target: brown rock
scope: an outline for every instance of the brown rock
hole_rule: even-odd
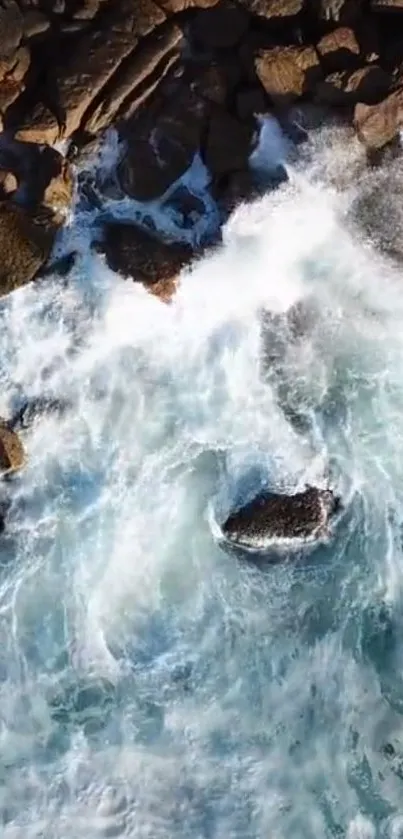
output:
[[[81,1],[78,7],[74,12],[73,17],[79,20],[92,20],[96,15],[100,7],[102,0],[81,0]]]
[[[389,91],[391,81],[389,75],[380,67],[376,65],[370,65],[351,72],[347,71],[339,73],[334,73],[326,77],[326,79],[318,85],[316,96],[319,103],[337,106],[353,104],[360,102],[370,105],[381,101]]]
[[[73,197],[74,183],[71,167],[66,159],[56,152],[51,165],[49,160],[43,193],[41,200],[42,206],[48,209],[52,214],[53,223],[57,225],[61,224],[71,206]],[[45,148],[43,154],[55,150]]]
[[[14,173],[10,171],[4,169],[0,169],[0,189],[4,196],[9,195],[16,191],[18,187],[18,181]]]
[[[249,157],[253,149],[252,144],[253,131],[250,126],[240,122],[226,111],[217,107],[213,110],[207,131],[204,153],[205,163],[213,176],[220,177],[229,173],[247,168]]]
[[[379,103],[374,105],[367,105],[361,102],[356,105],[354,113],[354,124],[358,137],[369,150],[381,149],[396,137],[400,127],[403,123],[403,88],[392,93],[385,99]]]
[[[135,120],[131,126],[127,152],[118,168],[118,176],[121,187],[129,196],[141,201],[151,200],[160,196],[189,168],[200,145],[205,122],[205,104],[190,91],[185,90],[164,104],[159,112],[154,114],[151,110],[144,122]]]
[[[262,51],[257,57],[255,61],[256,72],[266,92],[273,98],[280,98],[295,99],[312,90],[316,83],[322,76],[318,55],[313,47],[301,47],[292,46],[288,47],[277,47]]]
[[[27,114],[25,122],[18,132],[19,138],[54,143],[58,138],[71,136],[79,127],[83,117],[92,102],[122,63],[136,47],[139,38],[149,34],[155,27],[164,22],[166,14],[151,0],[139,0],[135,3],[122,0],[121,4],[113,6],[114,12],[109,22],[113,37],[105,29],[105,23],[86,32],[78,39],[74,50],[66,52],[66,56],[57,73],[58,105],[58,115],[52,115],[42,105],[36,106],[32,112]]]
[[[106,228],[103,247],[108,265],[126,278],[130,278],[136,282],[143,283],[148,290],[159,296],[165,301],[169,300],[173,295],[181,269],[190,263],[193,257],[193,251],[189,246],[182,244],[167,244],[141,228],[128,224],[110,223]]]
[[[20,469],[24,466],[26,458],[23,445],[17,433],[10,429],[4,420],[0,419],[0,471],[3,473],[8,473],[16,471]]]
[[[167,14],[172,14],[177,13],[189,8],[209,8],[215,6],[220,0],[159,0],[159,4]]]
[[[95,133],[106,128],[124,105],[125,100],[143,102],[145,92],[149,95],[159,83],[163,74],[162,62],[165,57],[175,51],[175,61],[179,56],[179,45],[182,38],[182,30],[171,22],[157,29],[156,36],[148,39],[135,50],[126,60],[124,66],[117,79],[110,84],[106,93],[94,110],[90,109],[83,122],[82,128],[89,133]]]
[[[24,13],[23,22],[23,32],[24,38],[28,40],[48,30],[50,26],[50,19],[43,13],[36,9],[31,9]]]
[[[287,18],[295,16],[301,12],[305,5],[305,0],[240,0],[242,4],[251,14],[260,16],[268,19]]]
[[[330,73],[352,68],[356,66],[359,61],[360,52],[360,48],[355,35],[352,29],[348,27],[340,27],[326,35],[319,41],[316,48],[321,59],[322,65],[326,72]]]
[[[190,32],[200,44],[211,49],[230,48],[236,46],[249,28],[249,16],[243,8],[230,0],[221,0],[221,2],[213,8],[197,11],[191,23]]]
[[[0,264],[0,295],[4,295],[33,280],[36,275],[49,256],[55,235],[55,229],[48,224],[40,223],[40,220],[30,215],[22,208],[8,201],[0,203],[0,249],[2,256]]]

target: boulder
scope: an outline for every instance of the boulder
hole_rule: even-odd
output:
[[[274,99],[285,99],[290,100],[299,98],[313,89],[322,76],[318,54],[313,47],[305,47],[289,46],[287,47],[277,47],[267,50],[262,50],[255,60],[255,67],[257,75],[267,93]]]
[[[376,65],[371,65],[352,71],[345,71],[331,74],[318,84],[316,92],[316,98],[319,103],[333,106],[354,105],[358,102],[371,105],[381,101],[387,94],[390,88],[391,80],[388,74],[380,67]]]
[[[395,139],[403,122],[403,89],[399,89],[390,94],[387,98],[375,105],[370,105],[360,102],[356,105],[354,113],[354,126],[358,137],[368,150],[376,150],[382,148]]]
[[[357,21],[361,14],[364,0],[318,0],[315,3],[315,9],[318,16],[322,21],[334,22],[351,25]]]
[[[330,490],[325,490],[314,487],[307,487],[304,491],[293,494],[280,494],[268,492],[261,493],[250,502],[229,516],[222,526],[222,536],[235,547],[249,551],[263,552],[273,546],[276,542],[298,547],[303,544],[321,540],[329,535],[331,518],[340,506],[340,499]]]
[[[82,124],[82,129],[90,134],[95,134],[110,125],[117,114],[123,108],[127,117],[129,110],[129,102],[131,115],[152,94],[166,73],[179,58],[179,47],[182,37],[182,32],[179,27],[170,22],[158,28],[154,37],[145,40],[126,60],[123,67],[116,78],[108,86],[107,90],[98,103],[87,112]],[[167,67],[166,60],[171,57]]]
[[[0,271],[0,297],[33,280],[48,258],[53,244],[56,228],[49,222],[49,218],[32,214],[22,207],[14,205],[9,201],[2,201],[0,205],[0,250],[1,254]]]
[[[353,30],[348,27],[340,27],[323,36],[316,46],[318,52],[325,72],[330,73],[348,69],[356,67],[359,63],[360,55],[360,48]]]
[[[0,472],[4,474],[14,472],[23,467],[25,462],[25,453],[24,448],[20,439],[16,432],[12,430],[4,420],[0,418]]]
[[[298,15],[304,8],[306,4],[304,0],[239,0],[242,4],[251,14],[256,15],[269,20],[274,19],[286,19]]]
[[[252,127],[239,121],[225,110],[217,107],[212,110],[207,130],[203,155],[207,167],[214,177],[221,177],[226,174],[247,168],[249,157],[253,149],[253,131]]]
[[[249,24],[249,16],[243,8],[231,0],[223,0],[213,8],[197,11],[190,24],[190,33],[201,45],[210,49],[231,48],[237,45],[247,31]]]
[[[150,33],[166,19],[165,12],[152,0],[142,0],[135,3],[123,1],[110,7],[110,19],[102,20],[100,24],[83,33],[75,42],[74,49],[66,50],[55,75],[58,99],[55,112],[51,112],[43,103],[38,103],[26,114],[24,123],[19,129],[16,135],[19,139],[53,144],[59,139],[70,136],[79,128],[84,115],[92,103],[112,77],[126,58],[135,50],[139,40]]]
[[[118,167],[118,179],[121,187],[127,195],[140,201],[152,200],[161,196],[190,166],[196,153],[200,147],[206,119],[206,104],[190,90],[183,90],[162,105],[159,111],[150,108],[144,119],[132,122],[126,131],[127,143],[127,151]]]
[[[159,238],[143,229],[131,224],[121,224],[112,222],[106,226],[104,238],[101,248],[105,254],[109,267],[124,277],[143,284],[148,290],[166,302],[172,297],[175,291],[179,275],[182,268],[190,263],[194,255],[191,247],[185,244],[170,243],[164,242]]]

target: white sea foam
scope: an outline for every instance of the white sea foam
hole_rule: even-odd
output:
[[[101,836],[160,839],[230,836],[234,839],[388,836],[401,836],[402,674],[403,352],[403,289],[399,270],[348,229],[350,192],[341,194],[313,156],[313,175],[305,164],[292,170],[290,183],[248,207],[240,207],[225,227],[223,247],[185,272],[175,301],[167,307],[136,285],[120,280],[89,249],[90,217],[76,215],[62,243],[79,245],[80,255],[67,285],[56,278],[17,292],[0,305],[1,412],[12,414],[22,398],[48,394],[73,406],[60,417],[43,417],[24,433],[29,465],[7,490],[13,502],[1,549],[0,606],[0,821],[5,839],[94,839]],[[265,484],[294,489],[307,480],[324,481],[326,471],[349,507],[335,540],[303,563],[257,569],[222,552],[212,536],[206,511],[227,509]],[[280,314],[307,295],[314,297],[319,316],[305,339],[287,345],[277,370],[262,371],[260,311],[267,308]],[[309,422],[303,433],[291,416],[297,407]]]

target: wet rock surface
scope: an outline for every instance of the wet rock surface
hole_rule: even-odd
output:
[[[229,516],[222,526],[223,536],[237,547],[255,551],[263,551],[276,542],[286,541],[291,543],[309,542],[322,539],[328,535],[331,517],[340,508],[340,499],[330,490],[324,490],[314,487],[308,487],[304,491],[291,495],[279,494],[268,492],[262,493],[246,505]]]
[[[22,468],[25,462],[25,453],[23,445],[17,433],[9,427],[9,426],[4,420],[0,418],[0,473],[4,474],[14,472]]]

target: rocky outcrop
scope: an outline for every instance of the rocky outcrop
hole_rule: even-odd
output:
[[[255,60],[256,73],[268,95],[273,99],[282,99],[293,100],[301,97],[314,89],[315,85],[322,76],[322,72],[317,51],[312,47],[302,47],[291,46],[287,47],[277,47],[267,50],[262,50]]]
[[[109,266],[124,277],[143,284],[148,290],[166,302],[171,298],[175,291],[180,271],[191,262],[194,256],[192,249],[188,245],[164,242],[156,236],[139,227],[129,224],[110,223],[106,227],[102,248]]]
[[[29,213],[25,208],[16,205],[9,201],[2,201],[0,205],[0,249],[1,253],[0,270],[0,297],[32,281],[49,257],[55,236],[55,227],[50,223],[49,218]]]
[[[390,88],[391,79],[387,73],[380,67],[376,65],[369,65],[353,71],[344,71],[331,74],[318,84],[315,98],[321,103],[336,107],[352,105],[359,103],[369,105],[378,103],[386,96]]]
[[[14,472],[22,468],[25,463],[25,453],[23,445],[19,437],[16,432],[12,430],[4,420],[0,418],[0,471],[2,474]]]
[[[340,506],[340,499],[330,490],[324,490],[314,487],[308,487],[304,491],[290,495],[271,493],[262,493],[243,507],[230,515],[221,527],[224,538],[237,548],[259,552],[263,552],[278,543],[285,543],[290,546],[314,542],[322,539],[329,535],[331,518]]]

